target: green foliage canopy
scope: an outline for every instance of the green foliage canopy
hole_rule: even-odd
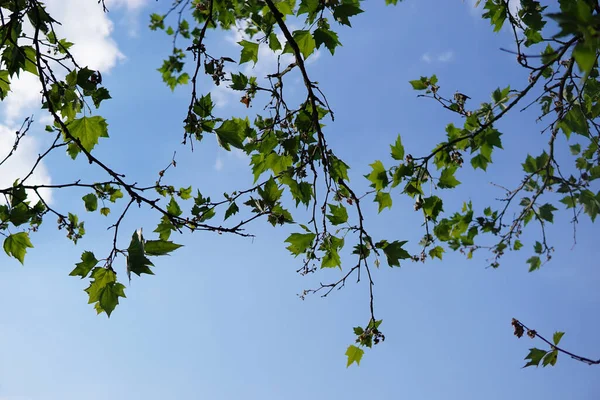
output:
[[[255,184],[213,199],[190,187],[176,187],[165,182],[170,165],[160,172],[156,183],[144,187],[130,181],[95,154],[95,145],[109,137],[109,123],[99,114],[103,102],[111,98],[99,72],[80,65],[70,51],[72,43],[56,36],[56,22],[39,0],[9,0],[2,2],[0,100],[10,96],[11,81],[22,74],[35,74],[41,86],[41,107],[49,112],[54,122],[45,129],[56,137],[37,163],[10,187],[0,188],[6,200],[0,207],[0,227],[5,253],[23,263],[28,249],[34,247],[31,237],[48,217],[55,216],[58,228],[75,244],[85,233],[85,225],[78,215],[49,206],[40,189],[83,190],[82,200],[86,210],[110,218],[114,235],[111,252],[99,257],[86,249],[70,275],[91,281],[86,291],[97,312],[111,314],[125,294],[125,286],[117,280],[116,269],[126,268],[127,274],[153,274],[151,258],[168,254],[181,246],[170,240],[173,232],[202,231],[250,236],[246,228],[254,219],[265,218],[272,226],[292,225],[298,229],[284,240],[292,256],[302,258],[302,275],[324,268],[341,268],[341,279],[304,292],[326,294],[344,285],[350,276],[367,276],[370,312],[363,327],[355,327],[356,343],[347,349],[348,365],[359,363],[366,348],[386,339],[379,329],[382,320],[376,318],[371,269],[385,262],[391,267],[432,258],[443,259],[446,250],[460,251],[470,259],[474,252],[490,251],[490,266],[497,269],[505,252],[526,249],[520,238],[525,229],[536,223],[542,232],[525,261],[533,272],[550,259],[553,249],[544,231],[561,210],[570,214],[575,225],[583,215],[595,222],[600,209],[600,124],[600,86],[598,68],[600,6],[596,0],[561,0],[554,11],[534,0],[522,0],[516,13],[505,0],[486,0],[480,5],[495,32],[507,26],[514,34],[516,62],[526,71],[521,88],[499,87],[491,93],[490,99],[476,106],[465,93],[447,94],[435,75],[410,80],[412,89],[459,117],[461,125],[448,124],[440,143],[427,154],[414,157],[404,146],[400,135],[387,151],[393,162],[374,161],[365,177],[372,190],[356,194],[348,178],[349,165],[329,145],[325,122],[335,118],[324,93],[311,77],[306,62],[321,47],[334,56],[343,39],[338,27],[352,27],[352,20],[362,13],[361,0],[174,0],[165,13],[150,15],[150,27],[173,37],[173,47],[158,70],[164,83],[172,89],[182,85],[190,88],[189,106],[183,111],[183,145],[193,145],[212,135],[224,150],[239,149],[249,156]],[[475,205],[466,201],[460,211],[444,209],[444,191],[460,190],[462,168],[488,170],[495,152],[502,149],[502,133],[495,125],[515,108],[536,104],[548,139],[546,149],[533,149],[521,164],[523,176],[498,204]],[[374,238],[368,233],[362,208],[365,202],[375,202],[380,213],[391,207],[400,195],[413,199],[414,210],[423,214],[423,238],[413,247],[401,238]],[[63,148],[71,159],[84,158],[107,178],[102,181],[33,185],[29,181],[35,169],[47,155]],[[252,118],[217,116],[211,94],[197,84],[202,74],[239,92],[242,104],[267,106]],[[118,229],[133,204],[154,210],[153,239],[146,240],[139,229],[126,241]],[[260,48],[293,56],[293,62],[262,77],[246,76],[236,66],[259,62]],[[207,47],[207,35],[241,26],[244,33],[238,61]],[[555,365],[561,333],[556,334],[550,351],[531,349],[527,365]],[[304,97],[297,105],[287,101],[283,82],[295,72],[303,79]],[[13,150],[0,162],[0,166],[13,155],[32,122],[27,118],[16,135]],[[568,139],[568,147],[558,145],[558,136]],[[351,249],[353,260],[346,257],[342,249]],[[385,0],[385,4],[396,5],[398,0]],[[302,27],[292,31],[290,21]],[[566,153],[571,161],[559,163]]]

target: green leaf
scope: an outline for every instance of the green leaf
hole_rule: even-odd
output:
[[[245,137],[245,131],[248,126],[248,121],[238,118],[232,118],[223,122],[219,128],[215,129],[219,144],[225,149],[229,151],[231,146],[241,149],[243,148],[243,141]]]
[[[439,215],[443,210],[443,203],[441,199],[437,196],[431,196],[423,199],[422,208],[426,215],[430,217],[435,221]]]
[[[540,218],[551,223],[553,223],[553,211],[557,210],[554,206],[548,203],[540,207],[538,211]]]
[[[596,195],[591,191],[586,189],[581,191],[579,195],[579,201],[583,206],[585,213],[589,215],[593,223],[597,216],[600,211],[600,191]]]
[[[461,182],[456,179],[454,175],[458,167],[451,167],[443,169],[438,183],[438,186],[443,189],[449,188],[453,188],[459,185]]]
[[[571,154],[574,155],[578,155],[581,151],[581,145],[579,144],[575,144],[570,146]]]
[[[230,85],[231,89],[236,90],[245,90],[246,87],[248,83],[248,77],[242,73],[240,72],[239,74],[235,74],[231,73],[231,76],[232,84]]]
[[[242,47],[241,55],[239,65],[249,61],[253,61],[255,65],[258,60],[258,56],[259,44],[244,40],[238,42]]]
[[[110,318],[111,312],[115,309],[119,302],[118,298],[121,297],[125,298],[124,287],[121,283],[116,282],[116,273],[111,269],[96,267],[92,272],[91,276],[92,280],[89,287],[85,290],[89,296],[88,304],[96,303],[95,308],[98,314],[105,312]]]
[[[80,144],[87,152],[91,152],[97,143],[100,137],[108,137],[108,126],[104,118],[99,116],[88,117],[84,117],[74,120],[67,124],[68,131]],[[74,160],[81,149],[78,146],[69,147],[69,154]]]
[[[332,55],[334,55],[336,46],[341,46],[337,33],[333,31],[328,28],[322,28],[320,27],[314,31],[314,39],[316,47],[319,48],[323,44],[325,45]]]
[[[210,116],[214,107],[214,103],[212,102],[211,93],[206,94],[208,95],[203,95],[194,105],[193,110],[196,114],[202,118],[206,118]]]
[[[11,234],[4,240],[3,247],[7,255],[15,257],[22,265],[24,262],[24,257],[26,253],[27,248],[34,248],[29,238],[29,234],[26,232],[18,232],[20,233]]]
[[[337,205],[329,204],[330,214],[326,215],[332,225],[338,225],[347,222],[348,218],[348,214],[346,208],[342,205]]]
[[[321,268],[330,268],[341,267],[341,259],[339,253],[339,249],[343,248],[344,242],[344,238],[338,238],[332,235],[329,235],[323,239],[322,245],[320,246],[320,250],[324,251],[325,253],[321,261]]]
[[[359,365],[361,360],[364,353],[364,350],[356,346],[352,345],[350,345],[347,349],[345,354],[347,357],[347,366],[348,368],[351,364],[355,363]]]
[[[104,216],[108,216],[110,212],[110,208],[106,207],[103,207],[100,209],[100,213]]]
[[[152,275],[154,274],[149,267],[154,265],[145,255],[144,242],[141,232],[135,231],[132,236],[127,252],[127,270],[128,274],[133,273],[139,276],[143,273]]]
[[[92,193],[91,193],[82,197],[83,200],[87,211],[92,212],[96,210],[98,206],[98,199],[96,195]]]
[[[293,37],[297,44],[300,51],[306,60],[314,51],[316,47],[316,43],[314,38],[309,30],[298,30],[293,33]]]
[[[418,79],[420,80],[413,80],[409,81],[409,82],[414,90],[424,90],[428,88],[428,85],[426,81],[422,79]]]
[[[558,352],[555,348],[555,350],[548,352],[545,356],[542,361],[543,366],[545,367],[549,365],[555,366],[553,365],[555,365],[557,361]]]
[[[357,4],[359,2],[353,3],[349,2],[345,2],[338,5],[333,12],[333,16],[335,20],[344,25],[351,26],[349,19],[351,17],[359,14],[363,12]]]
[[[77,263],[75,269],[68,275],[73,276],[81,276],[81,279],[85,278],[96,265],[97,265],[98,261],[95,257],[93,253],[89,251],[85,251],[81,256],[81,262]]]
[[[553,341],[554,345],[558,346],[561,340],[565,333],[566,332],[562,332],[558,331],[553,334]]]
[[[378,191],[375,196],[375,201],[379,204],[378,211],[380,214],[383,209],[392,207],[392,199],[390,193],[381,191]]]
[[[307,233],[303,234],[299,233],[293,233],[284,241],[291,244],[287,248],[290,252],[296,256],[306,252],[311,246],[316,236],[314,233]]]
[[[396,160],[403,160],[404,158],[405,151],[401,141],[401,137],[399,134],[394,145],[390,145],[392,158]]]
[[[582,72],[586,74],[590,72],[593,67],[596,60],[596,53],[597,49],[583,41],[579,41],[573,50],[573,56],[579,68]]]
[[[547,352],[543,350],[535,348],[531,348],[529,353],[525,358],[525,360],[529,360],[525,366],[523,368],[529,367],[530,366],[539,366],[539,364],[544,356],[545,356]]]
[[[384,188],[388,185],[389,181],[387,176],[387,172],[382,162],[378,160],[371,164],[372,172],[366,178],[373,183],[375,189],[378,191]]]
[[[276,34],[275,33],[271,33],[269,36],[269,48],[273,51],[275,52],[282,49],[282,47],[280,42],[278,39]]]
[[[391,267],[396,266],[400,267],[400,263],[399,260],[403,259],[407,259],[411,258],[410,254],[402,248],[408,241],[398,241],[388,242],[385,240],[376,243],[376,247],[382,249],[387,259],[388,265]]]
[[[541,259],[537,256],[531,256],[526,262],[530,265],[529,272],[532,272],[540,268],[541,264]]]
[[[8,94],[10,90],[10,81],[9,72],[5,70],[0,70],[0,100],[4,100]]]
[[[147,240],[144,244],[144,251],[147,255],[152,256],[157,256],[166,255],[175,250],[183,246],[182,245],[174,243],[170,241],[158,240]]]
[[[228,208],[225,213],[224,220],[226,220],[232,215],[236,214],[239,210],[239,209],[236,203],[234,202],[232,202]]]
[[[172,215],[177,216],[181,215],[182,211],[180,207],[174,197],[171,197],[171,199],[167,206],[167,212]]]
[[[441,260],[442,260],[443,254],[445,251],[441,246],[436,246],[429,251],[429,255],[432,259],[434,258],[438,258]]]
[[[478,155],[472,158],[471,160],[471,164],[475,170],[476,169],[479,168],[485,171],[487,168],[488,163],[489,165],[489,160],[484,156],[482,154],[478,154]]]
[[[183,200],[187,200],[191,198],[192,197],[191,192],[192,194],[192,186],[187,187],[189,188],[180,188],[178,192],[179,197]]]

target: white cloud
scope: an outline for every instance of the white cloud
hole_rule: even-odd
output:
[[[215,162],[214,169],[217,171],[221,171],[223,168],[223,161],[219,154],[218,154]]]
[[[112,36],[113,29],[112,14],[104,13],[101,6],[94,0],[46,0],[45,4],[50,15],[62,24],[54,26],[58,36],[75,43],[71,50],[79,65],[107,73],[125,58]],[[14,143],[16,127],[20,124],[23,118],[35,112],[40,114],[41,94],[41,86],[36,76],[23,72],[19,77],[14,76],[11,82],[11,91],[0,107],[0,161],[9,153]],[[36,124],[31,126],[31,130],[21,141],[16,152],[0,168],[0,188],[10,187],[15,179],[25,177],[37,159],[39,153],[45,150],[35,132],[40,126]],[[139,11],[149,0],[106,0],[107,7],[124,9],[129,13]],[[48,170],[42,161],[37,167],[35,173],[28,179],[27,184],[51,184],[51,178]],[[45,124],[51,121],[46,113],[42,113],[39,122]],[[65,73],[56,68],[57,77],[63,77]],[[42,195],[49,200],[52,194],[48,191]],[[25,26],[24,31],[31,30],[31,26]]]
[[[103,12],[102,7],[94,1],[68,0],[46,0],[48,12],[63,25],[56,26],[57,34],[61,36],[76,44],[70,49],[80,65],[106,72],[113,68],[119,60],[123,60],[124,56],[119,50],[116,43],[111,36],[113,29],[113,24],[107,13]],[[114,4],[122,4],[126,0],[119,0]],[[111,4],[110,0],[107,5]]]
[[[148,2],[148,0],[106,0],[105,3],[108,9],[111,10],[113,6],[117,8],[124,7],[130,12],[138,11],[145,6]]]
[[[444,63],[447,62],[451,61],[454,57],[454,55],[453,51],[449,50],[438,55],[437,60]]]
[[[17,150],[0,168],[0,188],[6,188],[11,186],[16,179],[23,179],[26,174],[30,171],[36,161],[41,149],[39,144],[39,140],[26,135],[19,143]],[[0,161],[8,155],[14,144],[16,135],[15,134],[17,128],[11,127],[4,125],[0,125]],[[43,184],[47,185],[51,183],[51,178],[45,165],[40,163],[26,183],[30,185],[39,185]],[[51,202],[51,194],[50,190],[39,191],[46,201]]]
[[[428,52],[423,54],[421,57],[422,61],[429,64],[434,62],[445,63],[452,61],[454,57],[454,53],[452,50],[448,50],[443,52],[436,55],[437,54],[432,54]]]
[[[219,148],[219,153],[215,161],[214,168],[217,171],[222,171],[225,167],[227,161],[227,165],[231,165],[233,160],[233,166],[235,167],[239,166],[239,163],[242,162],[246,165],[250,159],[248,155],[243,151],[236,148],[232,148],[231,151],[226,151]]]
[[[21,117],[31,107],[39,105],[41,99],[40,84],[37,76],[29,73],[22,73],[19,78],[13,79],[11,82],[11,91],[6,99],[4,100],[2,109],[6,124],[13,125],[17,119]]]

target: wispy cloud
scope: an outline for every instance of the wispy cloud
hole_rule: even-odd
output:
[[[454,58],[454,53],[452,50],[448,50],[438,54],[433,54],[428,52],[423,54],[421,57],[422,61],[429,64],[434,62],[445,63],[451,62]]]
[[[438,55],[437,60],[444,63],[452,61],[454,57],[454,52],[450,50],[448,50]]]
[[[217,155],[217,157],[214,165],[214,169],[217,171],[221,171],[223,168],[223,161],[220,155]]]

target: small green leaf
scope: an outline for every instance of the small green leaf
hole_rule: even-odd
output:
[[[172,215],[177,216],[181,215],[182,211],[179,205],[173,196],[167,206],[167,212]]]
[[[319,27],[314,32],[314,38],[316,47],[319,48],[323,43],[332,54],[334,56],[336,46],[341,46],[337,33],[331,30],[327,27]]]
[[[98,206],[98,199],[96,195],[92,193],[91,193],[82,197],[83,200],[87,211],[92,212],[96,210]]]
[[[562,332],[558,331],[553,334],[553,341],[554,345],[558,346],[561,340],[565,333],[566,332]]]
[[[235,202],[232,202],[228,208],[225,213],[224,220],[228,219],[230,216],[235,214],[240,210]]]
[[[180,188],[178,192],[179,197],[183,200],[186,200],[191,198],[192,186],[187,187],[189,188]]]
[[[215,131],[220,145],[225,149],[229,151],[231,146],[241,149],[243,148],[243,143],[245,130],[248,126],[248,121],[238,118],[233,118],[225,121]]]
[[[27,248],[34,248],[29,238],[29,234],[26,232],[18,232],[20,233],[11,234],[4,240],[3,247],[7,255],[15,257],[22,265],[24,262],[24,257],[26,253]]]
[[[348,218],[348,214],[346,208],[342,205],[337,205],[329,204],[330,214],[326,215],[332,225],[338,225],[347,222]]]
[[[166,255],[175,250],[183,246],[182,245],[174,243],[170,241],[158,240],[147,240],[144,244],[144,252],[148,255],[153,256],[157,256]]]
[[[369,165],[372,167],[372,171],[367,177],[366,175],[367,179],[373,183],[375,189],[379,191],[387,186],[389,182],[386,169],[381,161],[378,160],[373,163]]]
[[[532,272],[540,268],[541,264],[541,259],[537,256],[531,256],[526,262],[530,265],[529,272]]]
[[[120,283],[116,282],[116,273],[110,269],[97,267],[93,269],[91,276],[92,280],[89,287],[85,290],[89,296],[88,304],[96,303],[95,308],[98,314],[105,312],[110,318],[111,312],[115,309],[119,302],[118,297],[126,297],[124,291],[125,286]]]
[[[553,223],[553,211],[557,210],[554,206],[548,203],[540,207],[538,211],[540,218],[551,223]]]
[[[434,258],[438,258],[441,260],[442,260],[443,254],[445,251],[441,246],[436,246],[429,251],[429,255],[432,259]]]
[[[364,333],[364,329],[363,328],[359,326],[360,327],[354,327],[353,330],[355,334],[355,335],[359,336],[363,334]]]
[[[379,203],[378,212],[381,213],[383,209],[392,207],[392,199],[390,193],[381,191],[378,191],[375,196],[375,202]]]
[[[488,163],[489,165],[489,160],[483,155],[482,154],[478,154],[478,155],[472,158],[471,160],[471,164],[475,170],[476,169],[479,168],[485,171],[487,168]]]
[[[347,357],[347,367],[348,367],[353,363],[357,363],[355,364],[360,365],[360,362],[364,353],[364,350],[356,346],[352,345],[350,345],[347,349],[347,350],[345,354]]]
[[[242,47],[241,55],[239,65],[249,61],[253,61],[255,65],[258,60],[258,56],[259,44],[244,40],[238,42]]]
[[[590,72],[593,67],[596,60],[596,48],[590,45],[583,41],[579,41],[575,47],[573,51],[573,56],[579,68],[582,72],[586,74]]]
[[[458,167],[451,167],[443,169],[438,183],[438,186],[443,189],[449,188],[453,188],[459,185],[461,182],[456,179],[454,175]]]
[[[276,34],[275,33],[271,33],[269,36],[269,48],[273,51],[275,52],[282,49],[282,47],[280,42],[278,39]]]
[[[349,19],[349,17],[357,15],[363,12],[358,5],[357,2],[345,2],[335,7],[333,14],[334,19],[340,23],[349,26],[351,26]]]
[[[306,60],[314,51],[316,47],[316,43],[314,38],[309,30],[298,30],[293,33],[293,37],[297,44],[300,51]]]
[[[553,365],[555,365],[557,361],[558,352],[555,348],[555,350],[548,352],[544,357],[542,361],[542,365],[545,367],[549,365],[555,366]]]
[[[97,265],[98,261],[95,257],[93,253],[89,251],[85,251],[81,256],[82,261],[76,264],[76,268],[68,275],[73,276],[81,276],[81,279],[85,278],[96,265]]]
[[[388,265],[391,267],[396,266],[400,266],[399,260],[403,259],[407,259],[411,258],[410,254],[402,248],[408,241],[398,241],[388,242],[384,240],[376,243],[376,247],[382,249],[387,259]]]
[[[529,360],[530,361],[522,368],[525,368],[531,366],[539,366],[539,364],[546,354],[547,352],[543,350],[535,348],[531,348],[529,353],[525,358],[525,360]]]
[[[141,232],[135,231],[132,236],[131,241],[127,250],[127,268],[128,274],[133,273],[139,276],[143,273],[152,275],[154,274],[149,267],[154,265],[145,255],[144,242]]]
[[[290,252],[296,256],[306,252],[311,246],[316,236],[314,233],[307,233],[303,234],[299,233],[293,233],[284,241],[291,244],[287,248]]]
[[[403,160],[404,158],[405,151],[401,141],[401,137],[399,134],[394,145],[390,145],[392,158],[396,160]]]
[[[91,152],[101,137],[108,137],[108,126],[104,118],[99,116],[87,117],[86,116],[76,119],[67,124],[69,132],[80,144],[83,149],[89,152]],[[70,148],[69,152],[70,156],[74,159],[80,151],[78,145]]]
[[[424,90],[428,88],[427,82],[421,79],[419,80],[413,80],[409,81],[409,82],[414,90]]]

